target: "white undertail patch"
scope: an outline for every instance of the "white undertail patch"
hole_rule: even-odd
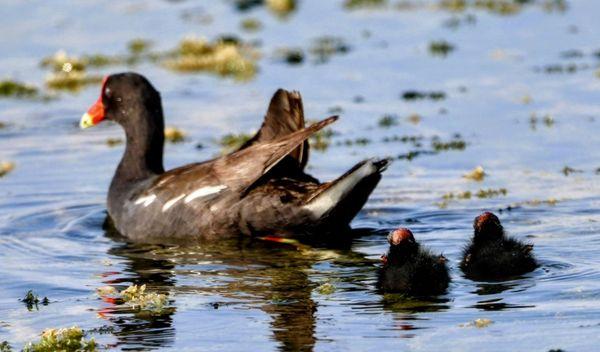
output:
[[[143,204],[144,207],[146,207],[152,203],[156,198],[156,195],[152,194],[144,197],[139,197],[135,202],[136,205]]]
[[[185,196],[185,194],[182,194],[168,201],[163,205],[162,212],[164,212],[166,211]]]
[[[304,206],[304,208],[312,213],[315,218],[321,218],[326,213],[337,205],[342,198],[349,192],[351,192],[358,183],[366,177],[378,171],[372,161],[367,161],[357,169],[317,196]]]
[[[188,203],[193,200],[200,197],[204,197],[213,194],[220,192],[222,190],[227,188],[227,186],[223,185],[219,185],[215,186],[208,186],[202,187],[194,191],[187,196],[183,202]]]

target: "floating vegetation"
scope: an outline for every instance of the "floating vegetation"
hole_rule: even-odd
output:
[[[446,142],[442,141],[439,137],[435,136],[432,140],[431,145],[434,151],[441,152],[439,151],[460,150],[464,150],[466,147],[466,143],[459,134],[455,134],[451,140]]]
[[[109,138],[106,140],[106,144],[110,147],[116,147],[114,146],[120,145],[124,143],[124,140],[120,138]]]
[[[28,98],[34,98],[38,96],[38,90],[36,87],[23,83],[17,81],[9,80],[0,81],[0,97]]]
[[[166,295],[152,292],[146,292],[146,284],[140,286],[136,285],[129,286],[126,290],[121,291],[120,295],[125,303],[135,309],[161,313],[168,303],[168,299]]]
[[[393,126],[398,125],[398,120],[397,116],[388,114],[387,114],[383,116],[378,120],[378,126],[382,128],[389,128]]]
[[[231,76],[237,79],[245,80],[251,78],[255,75],[257,68],[249,47],[245,46],[238,41],[230,38],[222,38],[211,43],[204,39],[198,38],[190,37],[182,40],[176,49],[169,53],[163,63],[166,67],[176,71],[187,72],[205,71],[215,73],[222,76]]]
[[[153,43],[149,40],[138,38],[132,40],[128,42],[127,47],[129,52],[133,55],[140,55],[145,53],[149,50]]]
[[[483,181],[484,177],[487,175],[484,170],[482,166],[477,166],[476,168],[469,172],[463,175],[464,178],[471,180],[481,182],[479,181]]]
[[[499,189],[480,189],[475,195],[476,197],[481,199],[486,198],[492,198],[502,196],[506,196],[508,192],[505,188],[501,188]]]
[[[442,9],[455,12],[462,12],[469,9],[482,10],[495,14],[502,15],[513,15],[518,13],[524,9],[528,5],[537,5],[543,10],[549,12],[564,12],[567,8],[567,0],[481,0],[442,0],[438,2],[438,6]]]
[[[352,10],[354,9],[367,8],[372,8],[379,7],[383,6],[387,4],[387,0],[345,0],[343,4],[344,8]]]
[[[262,24],[258,19],[252,18],[246,18],[241,21],[240,26],[242,29],[248,32],[256,32],[262,29]]]
[[[328,109],[328,113],[334,115],[339,115],[343,113],[344,111],[342,107],[338,105],[331,107]]]
[[[12,347],[11,346],[8,342],[9,341],[2,341],[0,344],[0,352],[10,352],[12,351]]]
[[[530,127],[532,130],[536,130],[537,128],[538,121],[541,120],[546,127],[551,127],[554,125],[555,121],[553,117],[549,114],[544,115],[543,117],[539,118],[538,117],[536,113],[531,113],[529,121]]]
[[[296,9],[296,0],[266,0],[266,4],[268,9],[272,12],[281,17],[287,16],[291,13]]]
[[[483,328],[487,327],[493,323],[493,321],[489,319],[485,318],[480,318],[468,323],[458,325],[461,327],[470,327]]]
[[[335,133],[332,129],[326,128],[316,132],[309,137],[309,142],[312,149],[319,151],[323,151],[327,149],[331,143],[331,140]]]
[[[225,135],[220,139],[219,144],[222,148],[222,153],[227,154],[236,150],[240,148],[241,146],[252,138],[251,134],[242,133],[238,134],[234,134],[230,133]]]
[[[453,16],[443,22],[443,26],[447,28],[454,29],[456,29],[463,25],[474,25],[477,21],[477,19],[475,15],[471,14],[467,14],[463,16]]]
[[[9,162],[3,161],[5,162],[0,162],[0,177],[2,177],[6,175],[10,172],[15,168],[15,164],[13,162]]]
[[[40,341],[36,342],[30,342],[24,347],[23,351],[28,352],[51,352],[60,351],[67,352],[84,351],[88,352],[97,350],[96,344],[93,338],[87,341],[84,337],[84,331],[78,327],[74,326],[70,328],[52,329],[43,330]]]
[[[115,287],[111,286],[103,286],[96,288],[96,290],[97,294],[101,296],[117,295],[118,294],[118,290]]]
[[[367,145],[371,143],[371,140],[367,138],[362,137],[362,138],[351,139],[347,139],[343,141],[337,142],[336,145],[355,146],[353,145],[359,146],[363,146]]]
[[[256,7],[260,7],[264,4],[264,0],[235,0],[234,3],[237,10],[243,12],[248,11]]]
[[[182,130],[172,126],[168,127],[165,128],[164,132],[165,138],[168,142],[173,143],[179,143],[184,141],[185,139],[185,134]]]
[[[48,88],[59,90],[65,90],[76,91],[87,85],[100,83],[103,78],[99,75],[90,75],[86,73],[87,66],[101,66],[110,63],[110,59],[100,59],[97,57],[78,58],[69,56],[63,51],[58,51],[55,55],[42,59],[41,66],[49,68],[53,71],[46,77],[46,84]]]
[[[308,51],[313,55],[314,55],[319,63],[324,63],[328,61],[332,56],[336,55],[345,54],[350,51],[350,47],[342,38],[330,36],[324,36],[315,39]]]
[[[455,192],[451,192],[445,193],[442,197],[442,201],[434,204],[441,208],[446,208],[452,201],[459,200],[467,200],[471,199],[475,197],[481,199],[497,197],[502,196],[506,196],[508,192],[504,187],[499,189],[481,189],[476,192],[468,191]]]
[[[31,290],[29,290],[23,299],[20,299],[20,301],[26,304],[28,310],[31,311],[35,308],[37,310],[39,309],[37,304],[48,305],[49,301],[47,297],[45,297],[41,300],[40,300],[38,295],[36,294]]]
[[[302,49],[298,48],[280,48],[275,51],[275,58],[279,61],[284,62],[290,65],[296,65],[301,64],[304,60],[304,53]]]
[[[422,118],[421,115],[414,113],[412,114],[410,114],[407,118],[408,121],[413,124],[419,124]]]
[[[428,92],[422,91],[410,90],[402,93],[401,97],[405,100],[409,101],[429,99],[435,101],[442,100],[446,98],[446,94],[442,91],[432,91]]]
[[[315,289],[316,292],[322,295],[329,295],[334,293],[336,289],[334,285],[328,282],[323,284],[322,284]]]
[[[431,155],[436,154],[435,152],[428,150],[413,150],[403,154],[399,154],[397,158],[401,160],[404,159],[408,161],[412,161],[415,158],[422,155]]]
[[[573,168],[569,166],[565,166],[561,171],[564,175],[564,176],[568,176],[575,173],[583,173],[583,170]]]
[[[404,144],[409,143],[416,147],[421,147],[422,145],[422,140],[425,138],[421,135],[406,135],[402,136],[399,136],[385,137],[381,140],[385,143],[397,142],[406,143]]]
[[[444,40],[440,40],[438,41],[434,41],[430,42],[429,47],[429,52],[432,56],[436,56],[445,57],[450,53],[455,50],[455,46],[452,44]]]
[[[576,73],[580,71],[588,70],[594,68],[590,64],[582,63],[583,64],[569,63],[567,64],[551,64],[539,67],[534,67],[533,71],[538,73],[553,74],[572,74]]]

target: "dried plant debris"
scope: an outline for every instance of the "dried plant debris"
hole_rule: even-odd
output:
[[[389,128],[393,126],[398,125],[398,118],[396,115],[386,114],[385,115],[381,117],[378,121],[378,126],[382,128]]]
[[[421,100],[427,99],[435,101],[444,100],[446,97],[446,93],[442,91],[423,91],[410,90],[403,92],[401,96],[404,100],[408,101],[412,101]]]
[[[370,8],[374,8],[381,7],[387,5],[387,0],[345,0],[343,4],[344,8],[351,10],[357,9]]]
[[[343,39],[339,37],[327,36],[321,36],[323,37],[316,38],[309,49],[309,51],[316,59],[318,63],[324,63],[328,61],[332,56],[337,55],[345,54],[350,51],[350,47]]]
[[[83,330],[78,327],[74,326],[70,328],[50,329],[44,330],[39,341],[37,342],[30,342],[24,347],[23,351],[28,352],[50,352],[61,351],[66,352],[95,351],[97,350],[97,346],[93,338],[88,340],[85,339]]]
[[[15,168],[15,164],[13,162],[9,162],[5,161],[4,162],[0,162],[0,177],[6,176],[9,173]]]
[[[179,143],[184,141],[185,139],[185,133],[180,129],[176,127],[170,126],[169,126],[164,129],[165,140],[171,143]]]
[[[274,56],[277,61],[284,62],[290,65],[296,65],[301,64],[304,60],[304,51],[300,48],[280,48],[276,50]]]
[[[429,43],[429,53],[433,56],[445,57],[453,51],[455,50],[455,46],[452,44],[444,40],[439,40],[437,41],[433,41]]]
[[[227,76],[242,80],[250,79],[254,76],[257,70],[256,63],[256,56],[249,46],[244,45],[240,41],[229,38],[221,38],[213,42],[210,42],[203,38],[189,37],[182,40],[177,47],[169,53],[163,61],[163,65],[168,68],[176,71],[185,72],[198,72],[202,71],[215,73],[222,76]]]
[[[471,171],[463,175],[463,177],[469,180],[477,181],[479,182],[483,181],[483,180],[487,174],[485,172],[482,166],[478,166]]]
[[[254,18],[246,18],[241,21],[240,24],[241,29],[248,32],[256,32],[262,29],[262,24],[258,19]]]
[[[49,304],[49,299],[46,297],[40,300],[38,295],[36,294],[31,290],[30,290],[26,293],[25,297],[20,300],[21,302],[25,303],[26,306],[29,311],[31,311],[35,308],[37,311],[39,308],[39,304],[45,305],[44,306]]]
[[[152,292],[146,292],[146,285],[133,285],[120,292],[120,294],[124,302],[132,308],[142,310],[154,312],[162,312],[168,303],[168,299],[166,295]]]
[[[222,154],[227,154],[236,150],[239,148],[245,143],[252,138],[252,134],[243,133],[235,134],[231,133],[225,135],[220,139],[219,144],[222,148]]]
[[[493,323],[493,321],[489,319],[485,318],[478,318],[471,322],[458,325],[461,327],[470,327],[483,328],[487,327]]]
[[[504,16],[517,14],[523,10],[527,6],[535,5],[547,12],[564,12],[567,8],[567,0],[438,0],[438,7],[444,10],[455,12],[462,12],[468,10],[482,10],[491,13]]]
[[[322,295],[330,295],[334,293],[336,289],[334,285],[328,282],[320,285],[315,289],[316,292]]]
[[[297,7],[296,0],[266,0],[266,5],[269,10],[276,15],[281,17],[285,17],[292,13]]]
[[[38,89],[34,86],[20,82],[12,80],[2,80],[0,83],[0,97],[25,98],[34,98],[38,97],[39,93]]]

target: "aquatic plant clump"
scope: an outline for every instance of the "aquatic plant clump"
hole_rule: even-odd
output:
[[[0,162],[0,177],[2,177],[6,175],[14,169],[15,165],[13,162],[8,162],[4,161],[6,162]]]
[[[65,51],[58,51],[55,55],[46,58],[42,60],[41,65],[52,70],[52,72],[46,76],[46,84],[48,88],[59,90],[67,90],[76,91],[87,85],[100,83],[103,76],[97,75],[91,75],[86,72],[88,66],[102,66],[111,63],[108,58],[100,60],[96,57],[80,58],[72,56],[68,56]]]
[[[48,352],[63,351],[67,352],[84,351],[97,351],[97,346],[93,338],[89,340],[84,339],[84,331],[78,327],[74,326],[70,328],[52,329],[47,329],[42,333],[40,341],[36,342],[31,342],[24,347],[23,351],[28,352]]]
[[[10,80],[4,80],[0,82],[0,97],[30,98],[37,96],[39,92],[37,88],[33,86],[16,81]]]
[[[244,133],[236,134],[231,133],[223,136],[218,143],[222,148],[222,153],[225,154],[229,153],[241,147],[245,143],[252,138],[252,135]]]
[[[343,4],[344,8],[352,10],[352,9],[369,8],[379,7],[383,6],[387,4],[387,0],[345,0]]]
[[[168,303],[168,299],[166,295],[153,292],[146,292],[146,284],[139,286],[135,284],[120,292],[120,294],[124,302],[135,309],[145,310],[159,312],[163,310]]]
[[[165,140],[172,143],[179,143],[184,141],[185,139],[185,133],[180,129],[176,127],[175,127],[170,126],[166,127],[164,132],[165,136]]]
[[[248,79],[254,76],[257,70],[255,61],[250,52],[249,48],[237,42],[220,39],[213,43],[209,42],[205,39],[190,37],[181,41],[176,49],[169,53],[163,63],[168,68],[174,70],[183,72],[206,71],[212,72],[224,76],[232,76],[238,79]]]

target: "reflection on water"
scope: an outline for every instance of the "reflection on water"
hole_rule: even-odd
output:
[[[63,49],[71,55],[119,58],[132,39],[148,39],[153,43],[146,59],[93,67],[93,75],[132,69],[143,72],[161,92],[168,123],[187,133],[185,142],[166,145],[165,154],[168,168],[217,156],[221,135],[249,133],[259,126],[269,97],[277,87],[300,90],[308,118],[314,119],[334,111],[341,114],[324,149],[311,152],[310,172],[323,180],[332,179],[361,159],[374,156],[397,156],[369,201],[352,225],[358,229],[332,238],[315,237],[294,245],[243,239],[191,244],[133,244],[102,230],[107,187],[123,146],[108,147],[108,142],[122,137],[121,130],[109,123],[85,133],[76,129],[79,116],[97,96],[97,86],[84,87],[77,93],[64,92],[50,100],[0,97],[0,162],[14,162],[14,168],[0,179],[0,341],[8,340],[16,351],[46,328],[80,325],[103,346],[117,350],[225,350],[229,351],[312,350],[454,350],[467,351],[546,350],[595,351],[597,343],[589,337],[600,324],[600,259],[597,254],[600,243],[600,150],[597,139],[599,122],[598,1],[551,1],[503,1],[504,7],[466,2],[462,8],[448,9],[450,2],[381,2],[384,6],[366,7],[359,1],[297,1],[288,14],[268,8],[278,1],[211,1],[210,6],[189,1],[34,1],[3,2],[1,76],[37,86],[43,96],[46,71],[38,66],[41,59]],[[386,233],[397,226],[409,226],[420,243],[447,257],[453,280],[446,295],[425,300],[377,293],[375,286],[379,256],[387,251]],[[457,269],[462,249],[472,234],[472,219],[482,210],[496,210],[510,235],[533,242],[542,267],[527,275],[497,282],[472,282]],[[259,69],[251,81],[242,83],[200,73],[175,75],[151,57],[172,48],[189,33],[208,39],[238,37],[262,54],[255,58]],[[96,288],[108,285],[123,289],[132,284],[147,284],[149,290],[169,295],[169,310],[154,315],[132,310],[95,295]],[[291,66],[273,58],[277,50],[288,48],[303,54],[306,60]],[[30,312],[19,300],[31,289],[50,303]],[[481,182],[461,177],[480,164],[486,172]],[[445,57],[430,53],[432,43],[452,45]],[[255,33],[239,30],[247,19],[261,24]],[[478,318],[494,323],[481,329],[467,327]],[[476,195],[502,189],[507,192],[482,199]]]

